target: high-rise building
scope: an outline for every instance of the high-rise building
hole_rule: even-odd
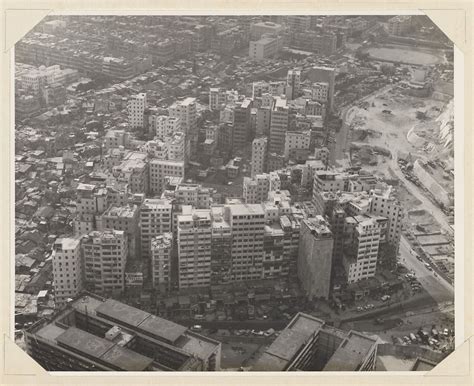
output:
[[[250,116],[252,104],[252,100],[248,98],[243,101],[235,106],[234,109],[233,130],[232,147],[234,151],[242,148],[246,145],[248,140],[250,136]]]
[[[268,199],[268,193],[272,191],[276,191],[280,189],[281,185],[279,175],[274,172],[259,174],[252,178],[244,177],[243,186],[243,198],[245,203],[250,204],[258,204],[263,202]]]
[[[138,193],[146,194],[148,191],[148,164],[146,161],[146,154],[139,152],[129,152],[120,164],[112,168],[112,173],[118,182],[122,182],[127,184],[129,192],[133,194]]]
[[[110,229],[123,231],[126,236],[128,255],[129,258],[138,258],[140,253],[139,236],[139,207],[135,204],[129,204],[122,206],[117,206],[113,205],[99,218],[97,229],[101,231]]]
[[[143,128],[145,125],[145,111],[147,103],[146,93],[140,93],[135,95],[134,95],[129,98],[127,107],[128,111],[128,119],[130,127],[135,128]]]
[[[172,206],[170,201],[163,199],[153,199],[149,198],[144,200],[144,201],[140,208],[140,222],[141,244],[141,256],[147,259],[150,255],[151,240],[155,237],[164,233],[171,232],[172,228]]]
[[[263,249],[263,240],[265,229],[265,214],[261,204],[231,204],[225,206],[232,229],[232,279],[236,281],[262,279]]]
[[[217,110],[223,105],[226,103],[226,90],[222,88],[216,87],[211,87],[209,93],[209,108],[212,112],[212,110]]]
[[[211,262],[211,285],[223,284],[230,282],[231,278],[232,262],[232,230],[230,225],[225,216],[224,206],[214,206],[211,208],[212,226]]]
[[[380,240],[380,235],[381,231],[379,222],[373,217],[364,215],[364,216],[359,215],[352,217],[346,217],[344,227],[345,243],[343,263],[347,278],[348,283],[352,283],[375,276]]]
[[[96,185],[80,183],[76,189],[76,215],[73,221],[74,234],[78,236],[85,234],[96,229],[96,217],[104,212],[108,206],[108,192],[106,188],[97,187]]]
[[[287,100],[292,100],[296,98],[299,94],[301,86],[301,70],[292,69],[290,70],[289,70],[287,74],[286,91],[286,96]]]
[[[318,215],[314,218],[310,218],[306,219],[301,222],[297,270],[300,281],[305,292],[310,299],[315,298],[323,298],[327,299],[329,297],[330,289],[332,266],[333,240],[333,236],[328,224],[322,216]]]
[[[83,263],[81,251],[81,238],[60,238],[55,240],[52,250],[52,260],[53,282],[55,293],[55,298],[56,308],[65,304],[68,298],[75,298],[83,289]]]
[[[287,16],[287,22],[290,28],[291,33],[292,32],[305,32],[309,30],[311,25],[311,16],[295,15],[291,15]]]
[[[167,159],[174,161],[185,161],[185,134],[179,131],[167,136],[164,138],[167,151]]]
[[[271,154],[272,153],[282,154],[284,150],[285,134],[288,129],[289,119],[289,111],[286,100],[279,97],[275,97],[275,102],[271,114],[270,130],[268,150]]]
[[[334,101],[335,79],[335,68],[324,67],[318,66],[314,66],[306,73],[306,78],[313,82],[324,82],[329,84],[328,93],[328,107],[329,111],[332,111],[334,107]]]
[[[258,174],[264,173],[267,148],[267,137],[261,137],[259,138],[255,138],[252,143],[251,169],[251,177],[254,178]]]
[[[177,132],[181,130],[181,119],[177,116],[157,116],[155,120],[155,133],[157,138],[163,140],[167,136],[172,135]]]
[[[395,246],[398,251],[401,234],[403,212],[400,204],[394,195],[394,193],[391,186],[387,186],[383,188],[374,189],[370,191],[371,202],[370,207],[370,213],[374,215],[383,216],[388,218],[388,226],[387,241],[391,244]]]
[[[125,268],[127,260],[127,239],[124,231],[112,229],[108,229],[103,231],[94,231],[83,237],[82,242],[82,250],[84,261],[84,274],[87,287],[95,293],[103,295],[119,295],[123,292],[124,288]]]
[[[157,289],[161,289],[167,292],[170,288],[171,282],[171,269],[173,245],[173,237],[172,233],[163,233],[152,238],[150,245],[151,245],[151,270],[153,287]]]
[[[188,330],[188,328],[112,299],[106,299],[90,294],[83,294],[61,312],[32,326],[24,335],[29,355],[48,371],[220,371],[221,343]]]
[[[181,123],[181,127],[185,134],[189,134],[195,131],[196,127],[197,120],[196,99],[191,97],[188,97],[182,101],[178,101],[169,107],[169,116],[173,118],[179,118]]]
[[[177,229],[178,263],[179,288],[200,287],[205,287],[210,285],[211,271],[211,242],[212,234],[210,209],[193,209],[190,207],[183,207],[183,214],[177,216]]]
[[[160,196],[163,192],[166,182],[166,177],[184,177],[185,173],[185,167],[184,161],[163,160],[159,159],[153,159],[149,161],[149,180],[150,194],[157,196]]]
[[[311,141],[311,130],[306,131],[287,131],[285,134],[285,141],[284,154],[286,161],[292,156],[292,152],[300,150],[308,150],[309,153]]]
[[[260,60],[273,57],[280,51],[282,46],[282,40],[278,37],[263,35],[263,37],[256,41],[250,41],[249,46],[249,55],[251,59]]]

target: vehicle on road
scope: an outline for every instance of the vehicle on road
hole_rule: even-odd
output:
[[[202,330],[202,326],[200,325],[195,325],[191,327],[191,330],[197,332],[201,332]]]

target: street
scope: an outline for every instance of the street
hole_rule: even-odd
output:
[[[434,277],[434,271],[429,271],[424,264],[424,262],[417,259],[407,239],[402,235],[400,243],[400,259],[402,264],[409,270],[413,270],[417,278],[425,289],[439,305],[443,303],[454,301],[454,288],[442,278],[438,275]]]
[[[431,202],[416,185],[406,179],[399,167],[397,162],[398,160],[396,152],[392,152],[392,158],[390,161],[390,166],[392,170],[399,180],[404,183],[405,186],[410,193],[422,203],[419,207],[424,209],[431,214],[443,229],[450,234],[454,233],[453,229],[448,222],[446,216],[440,208]]]

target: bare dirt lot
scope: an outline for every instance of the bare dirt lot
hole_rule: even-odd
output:
[[[439,63],[443,61],[443,57],[434,52],[422,51],[418,49],[410,49],[405,46],[390,45],[385,47],[373,47],[366,50],[372,58],[381,60],[394,61],[418,65],[429,65]]]

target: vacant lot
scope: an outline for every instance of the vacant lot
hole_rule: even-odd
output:
[[[429,65],[438,63],[442,61],[441,55],[437,55],[434,53],[430,53],[417,50],[412,50],[408,48],[403,47],[403,48],[395,46],[391,46],[387,47],[383,47],[377,48],[375,47],[367,49],[367,51],[372,58],[379,60],[396,61],[410,64],[419,65]]]

